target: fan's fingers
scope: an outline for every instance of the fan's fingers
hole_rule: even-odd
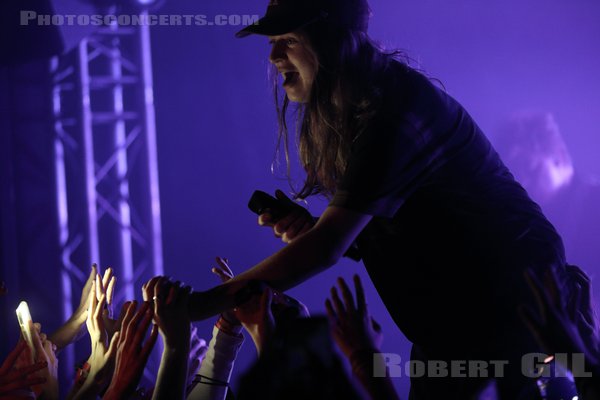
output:
[[[530,288],[533,295],[539,311],[542,320],[545,321],[548,306],[548,302],[544,293],[544,287],[535,274],[532,269],[528,268],[524,273],[525,279]]]
[[[331,293],[331,300],[334,307],[335,312],[338,317],[343,317],[346,313],[346,311],[337,291],[337,288],[333,287],[332,286]]]
[[[96,293],[96,297],[99,301],[100,297],[104,291],[104,286],[103,288],[101,278],[99,274],[98,273],[96,276],[95,285]]]
[[[218,264],[224,272],[230,276],[231,277],[235,276],[234,275],[230,267],[229,267],[227,259],[221,258],[222,257],[217,257],[216,260]]]
[[[328,316],[331,323],[334,324],[338,322],[338,318],[330,300],[331,299],[326,299],[325,304],[326,312]]]
[[[112,276],[112,277],[109,282],[106,290],[107,298],[107,302],[108,306],[113,304],[114,290],[116,283],[116,276]]]
[[[151,352],[151,351],[155,344],[158,336],[158,327],[157,325],[153,325],[150,335],[148,339],[142,348],[140,356],[146,359],[146,361]]]
[[[119,331],[116,331],[111,339],[107,352],[105,354],[105,359],[111,359],[116,356],[116,355],[120,333]]]
[[[371,316],[371,325],[374,331],[378,333],[380,333],[382,332],[382,328],[380,324],[373,318]]]
[[[137,301],[134,300],[129,303],[122,321],[121,330],[120,328],[121,334],[121,340],[124,340],[128,338],[134,330],[135,326],[136,325],[132,324],[134,319],[136,315]]]
[[[358,311],[363,315],[368,314],[368,310],[367,303],[363,286],[360,278],[356,273],[353,278],[356,294],[356,300]]]
[[[217,276],[222,282],[226,282],[232,278],[229,276],[224,272],[222,270],[215,267],[213,267],[212,269],[211,267],[211,272]]]
[[[97,265],[94,263],[91,268],[90,272],[82,290],[85,295],[89,294],[92,284],[95,280],[95,277],[97,273]]]
[[[567,310],[569,318],[576,324],[578,324],[578,320],[580,315],[579,310],[581,309],[582,297],[581,286],[579,283],[575,283],[574,288],[573,286],[571,296],[571,300],[567,306]]]
[[[109,283],[111,279],[113,276],[113,269],[110,267],[108,267],[104,272],[102,279],[102,285],[103,291],[106,291]]]
[[[27,346],[27,343],[22,339],[18,341],[18,342],[14,349],[10,352],[0,368],[0,375],[6,373],[13,365],[19,356]]]
[[[102,326],[102,315],[104,310],[104,306],[106,302],[106,294],[102,293],[99,300],[95,310],[94,311],[94,315],[93,317],[96,322],[98,326]]]
[[[356,307],[353,296],[348,285],[345,280],[341,277],[340,276],[337,280],[342,294],[342,298],[344,299],[345,310],[353,312],[356,311]]]
[[[135,335],[133,341],[133,346],[136,348],[141,345],[145,335],[148,327],[152,321],[153,314],[152,309],[149,305],[149,303],[144,303],[134,318],[136,321],[136,328]]]
[[[93,315],[96,309],[98,300],[96,296],[96,278],[92,283],[90,290],[89,302],[87,319],[94,324],[94,320]]]

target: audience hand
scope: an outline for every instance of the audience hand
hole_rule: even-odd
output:
[[[569,317],[576,325],[584,343],[587,348],[596,354],[600,353],[598,337],[598,320],[593,302],[593,298],[590,277],[578,267],[571,264],[566,266],[568,276],[573,282],[573,288],[569,291],[574,295],[568,300],[568,307]]]
[[[261,354],[262,350],[275,330],[275,319],[271,310],[273,298],[273,290],[269,287],[265,287],[260,295],[255,295],[248,301],[234,310],[236,317],[242,324],[245,329],[251,336],[256,347],[258,354]]]
[[[228,259],[226,258],[216,257],[217,267],[212,267],[211,272],[218,276],[223,283],[226,282],[234,277],[234,275],[228,264]]]
[[[90,273],[82,290],[79,305],[70,318],[50,336],[51,341],[56,344],[58,351],[81,338],[85,332],[83,328],[88,315],[87,311],[89,304],[89,298],[92,293],[91,288],[92,284],[96,278],[97,272],[97,265],[93,263]]]
[[[212,267],[211,272],[218,276],[223,283],[224,283],[233,278],[234,275],[228,264],[228,259],[219,257],[216,257],[217,267]],[[227,310],[220,315],[224,318],[229,324],[236,326],[240,326],[241,324],[233,310]]]
[[[124,307],[121,309],[121,313],[117,319],[113,319],[114,311],[114,297],[116,281],[116,276],[113,275],[114,272],[112,268],[108,268],[104,273],[101,283],[102,285],[97,285],[100,289],[96,294],[98,299],[102,294],[106,294],[106,305],[102,313],[102,317],[106,331],[108,335],[108,340],[110,341],[112,337],[121,327],[122,317],[124,317],[125,311]]]
[[[51,335],[50,339],[57,347],[58,351],[81,338],[85,332],[83,328],[88,316],[88,309],[90,296],[95,294],[98,301],[101,294],[106,292],[107,296],[107,315],[112,309],[112,302],[115,280],[112,268],[108,268],[105,272],[100,285],[96,285],[96,292],[90,290],[93,282],[99,280],[98,269],[97,265],[93,264],[87,280],[83,287],[79,305],[70,318]],[[105,316],[105,325],[110,328],[113,327]],[[109,337],[112,337],[113,332],[109,328]]]
[[[44,383],[32,386],[32,390],[36,397],[42,394],[47,398],[54,399],[58,397],[58,387],[57,372],[58,362],[55,355],[55,345],[47,339],[47,335],[41,332],[41,324],[30,322],[30,328],[32,335],[33,351],[28,347],[17,356],[13,366],[17,369],[23,369],[35,363],[44,363],[46,367],[34,373],[35,376],[42,378]]]
[[[40,397],[51,400],[58,399],[59,395],[58,374],[58,361],[55,354],[56,346],[49,340],[47,338],[45,334],[41,333],[36,329],[33,329],[33,333],[32,337],[36,353],[36,362],[45,364],[46,367],[35,373],[46,381],[33,387],[35,393],[41,393]]]
[[[246,330],[251,336],[259,354],[273,332],[275,328],[275,319],[272,312],[271,307],[273,300],[273,289],[266,287],[260,295],[255,295],[243,305],[223,313],[223,317],[230,323],[241,323]],[[216,259],[218,267],[213,267],[211,271],[221,278],[223,283],[234,277],[233,273],[228,264],[228,260],[218,257]]]
[[[96,398],[99,393],[108,385],[113,372],[117,346],[118,335],[113,336],[109,345],[108,335],[104,326],[104,322],[102,316],[106,299],[106,294],[102,292],[98,301],[97,294],[97,286],[102,284],[97,274],[90,290],[91,294],[89,298],[88,317],[86,323],[90,338],[91,344],[91,353],[87,361],[89,368],[89,372],[87,377],[80,388],[74,387],[72,394],[77,399],[88,399]]]
[[[164,349],[153,395],[153,399],[184,399],[186,394],[190,350],[191,324],[186,307],[191,291],[191,286],[182,287],[180,282],[173,283],[168,278],[161,277],[150,284],[149,291],[153,289],[154,315],[154,320],[159,329],[164,345]]]
[[[268,340],[275,328],[275,325],[286,322],[290,319],[294,319],[300,317],[309,317],[309,312],[305,305],[293,298],[271,288],[263,290],[262,295],[256,295],[244,304],[222,314],[222,317],[231,324],[237,324],[241,323],[251,336],[256,346],[259,354],[263,346]],[[234,275],[228,264],[227,259],[216,257],[218,267],[213,267],[212,272],[219,276],[224,283],[235,276]]]
[[[154,283],[154,321],[158,327],[165,346],[171,349],[182,349],[189,350],[190,342],[190,328],[191,324],[186,307],[192,288],[188,286],[182,287],[180,282],[173,283],[163,276]]]
[[[341,300],[335,287],[331,288],[331,299],[327,299],[325,304],[327,313],[331,324],[333,337],[339,347],[345,355],[349,358],[358,351],[378,351],[382,343],[383,337],[379,324],[370,317],[361,281],[359,277],[355,274],[354,281],[356,296],[356,304],[348,286],[343,278],[338,278],[338,282],[344,301]]]
[[[114,296],[116,281],[116,276],[114,276],[114,270],[110,267],[105,270],[101,280],[99,273],[96,278],[96,298],[99,300],[103,293],[106,297],[106,301],[104,309],[102,311],[102,317],[106,331],[110,340],[115,332],[120,329],[119,321],[113,319],[114,309]]]
[[[145,301],[136,313],[137,303],[134,301],[128,305],[126,313],[123,319],[121,330],[112,339],[117,341],[117,349],[114,374],[111,382],[102,400],[112,400],[128,398],[134,393],[139,382],[151,351],[155,344],[158,334],[158,326],[153,326],[149,339],[143,344],[144,337],[152,321],[152,308],[150,304]]]
[[[577,325],[584,324],[589,317],[580,311],[578,304],[574,305],[570,313],[561,298],[558,281],[554,270],[550,268],[546,270],[543,284],[530,268],[525,273],[525,278],[533,293],[537,304],[537,312],[527,305],[520,305],[519,312],[521,317],[544,350],[549,354],[560,353],[584,353],[588,362],[596,365],[599,355],[585,345]],[[593,348],[597,348],[595,338]],[[580,298],[574,303],[580,303]]]
[[[385,361],[380,357],[376,357],[382,342],[383,337],[380,326],[374,319],[370,317],[362,283],[357,274],[353,278],[356,295],[356,304],[348,286],[343,278],[338,278],[338,284],[342,293],[343,303],[335,287],[331,288],[331,299],[327,299],[325,304],[331,327],[332,335],[338,346],[350,362],[353,373],[372,399],[400,399],[389,376],[382,378],[376,378],[374,374],[375,364],[380,368],[385,368]]]
[[[31,388],[35,385],[40,385],[46,383],[46,377],[38,374],[49,365],[47,361],[39,361],[33,364],[19,366],[17,361],[23,353],[29,353],[30,349],[25,341],[21,339],[7,357],[0,367],[0,397],[9,397],[13,398],[12,392],[19,391],[25,391],[32,392]],[[20,359],[25,360],[30,359],[30,356],[27,354]]]

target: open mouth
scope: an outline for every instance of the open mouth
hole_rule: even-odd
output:
[[[292,85],[296,83],[299,77],[299,73],[296,71],[290,71],[283,73],[283,75],[284,80],[283,85],[284,87],[290,85]]]

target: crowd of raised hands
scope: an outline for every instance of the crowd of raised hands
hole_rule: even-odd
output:
[[[327,322],[327,331],[318,333],[327,337],[312,342],[317,344],[316,353],[337,360],[326,367],[343,374],[336,378],[341,389],[352,394],[349,398],[396,399],[397,395],[389,378],[372,378],[372,354],[379,352],[382,336],[380,327],[369,315],[362,284],[358,276],[354,276],[354,293],[341,277],[326,301],[327,317],[311,318],[307,309],[301,302],[261,283],[246,302],[221,314],[216,321],[209,343],[200,338],[189,317],[187,304],[192,288],[162,276],[153,277],[141,289],[143,301],[130,300],[123,303],[118,314],[114,313],[114,296],[117,279],[111,267],[102,272],[94,264],[83,288],[79,305],[68,320],[50,335],[44,334],[40,324],[31,322],[33,349],[21,334],[14,348],[6,357],[0,368],[0,399],[113,399],[219,399],[234,398],[229,386],[235,359],[247,333],[255,344],[259,360],[269,360],[274,352],[282,356],[281,344],[283,332],[300,332],[304,321],[314,320],[317,325]],[[89,341],[90,354],[69,380],[73,382],[71,388],[59,388],[57,353],[86,336]],[[152,387],[143,387],[142,376],[147,374],[146,365],[159,336],[162,342],[162,357],[155,378]],[[234,277],[226,259],[217,258],[212,271],[223,283]],[[251,390],[245,384],[235,398],[253,398],[255,390],[263,391],[272,386],[263,379]],[[303,373],[312,375],[315,381],[324,377],[310,362]],[[318,395],[323,386],[304,385],[304,394]],[[272,365],[268,367],[285,371],[285,367]],[[263,398],[282,398],[280,393]],[[351,372],[342,367],[344,362],[351,367]],[[306,340],[310,340],[311,332],[306,331]],[[0,295],[7,291],[2,283]]]
[[[373,368],[386,368],[379,355],[383,337],[380,326],[370,315],[362,283],[358,276],[353,276],[353,288],[341,277],[325,300],[326,317],[311,317],[302,303],[263,284],[242,304],[221,314],[217,320],[209,343],[200,338],[189,317],[187,304],[192,288],[165,277],[154,277],[141,287],[143,302],[125,301],[117,315],[113,314],[116,279],[110,267],[101,274],[94,264],[83,288],[80,303],[70,318],[50,335],[43,333],[41,324],[31,322],[32,347],[22,336],[0,367],[0,399],[59,399],[57,353],[86,335],[90,343],[90,355],[72,378],[73,386],[61,392],[67,399],[219,399],[234,398],[229,386],[236,356],[244,340],[244,332],[250,336],[258,353],[257,363],[244,374],[236,397],[242,399],[316,398],[399,399],[390,378],[376,376]],[[525,277],[537,302],[537,310],[526,306],[519,308],[520,315],[546,353],[584,354],[585,371],[573,371],[581,399],[600,399],[600,351],[589,277],[577,267],[568,265],[565,287],[561,287],[554,269],[548,269],[542,277],[529,270]],[[152,387],[142,388],[140,383],[151,352],[160,336],[163,347],[161,362]],[[234,277],[226,259],[217,258],[212,271],[223,283]],[[6,293],[5,285],[0,283],[0,295]],[[569,358],[564,368],[574,369]]]
[[[537,309],[523,305],[519,310],[520,316],[546,354],[552,355],[559,354],[566,355],[555,361],[562,363],[561,367],[571,372],[579,395],[579,399],[600,399],[600,338],[598,334],[598,323],[593,300],[590,278],[577,266],[567,265],[565,279],[559,279],[557,270],[551,267],[539,275],[530,269],[525,272],[525,278],[536,300]]]

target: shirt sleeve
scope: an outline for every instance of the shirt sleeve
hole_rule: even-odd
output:
[[[244,339],[243,335],[236,336],[225,333],[220,330],[215,326],[213,330],[213,335],[208,348],[206,356],[202,361],[197,377],[204,379],[196,383],[186,400],[223,400],[227,397],[228,385],[236,357]]]
[[[431,85],[420,82],[418,88],[407,93],[414,93],[410,106],[382,113],[368,130],[359,135],[353,144],[345,173],[340,181],[330,205],[342,207],[373,216],[392,217],[407,199],[419,186],[424,184],[431,175],[456,154],[467,139],[463,125],[464,119],[463,110],[453,100]]]

